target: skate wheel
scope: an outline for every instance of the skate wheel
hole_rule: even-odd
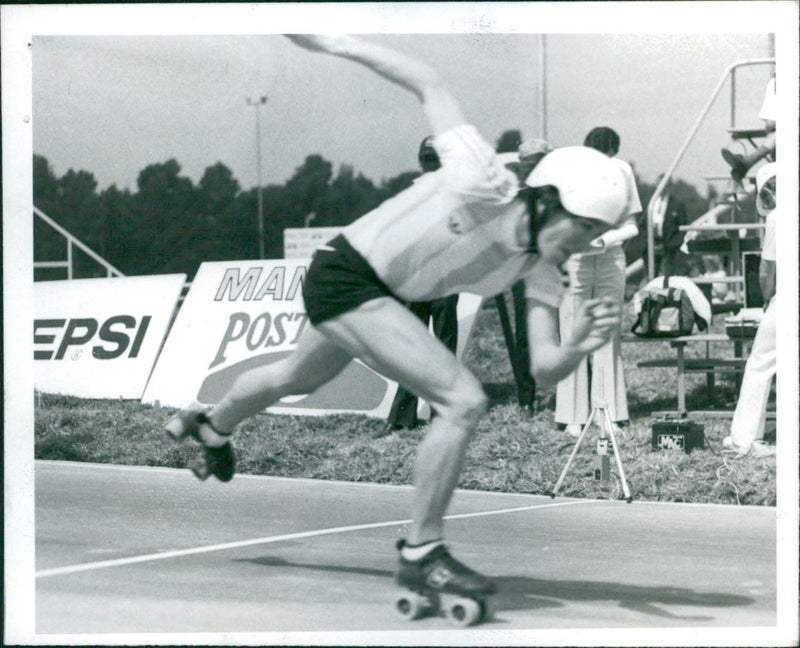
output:
[[[425,597],[413,592],[407,592],[399,595],[395,598],[394,607],[399,616],[404,619],[409,621],[418,619],[425,615],[432,607],[431,602]]]
[[[207,461],[201,457],[192,462],[189,467],[191,471],[199,480],[204,481],[211,475]]]
[[[467,598],[459,598],[452,601],[448,602],[444,610],[447,620],[453,624],[462,627],[472,625],[482,619],[483,615],[484,609],[480,602]]]

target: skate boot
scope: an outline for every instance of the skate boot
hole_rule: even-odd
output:
[[[726,163],[728,163],[731,168],[731,177],[735,182],[740,183],[746,175],[750,167],[749,166],[743,155],[735,153],[727,149],[722,149],[721,152],[722,156]]]
[[[200,456],[189,465],[190,469],[200,480],[204,480],[213,475],[223,482],[231,481],[234,474],[234,450],[230,441],[218,447],[210,446],[203,441],[200,431],[202,425],[207,425],[215,432],[221,436],[229,437],[230,435],[218,431],[211,424],[205,409],[197,405],[193,405],[171,419],[165,426],[165,433],[177,442],[189,437],[201,444],[202,450]]]
[[[408,620],[414,620],[428,614],[443,614],[450,623],[463,627],[479,623],[489,618],[487,598],[496,592],[496,585],[484,576],[470,569],[452,557],[445,546],[441,544],[418,561],[407,561],[401,553],[396,581],[403,590],[395,599],[395,609],[400,616]],[[401,540],[396,544],[399,551],[405,546],[405,540]]]

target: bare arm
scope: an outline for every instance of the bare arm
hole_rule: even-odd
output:
[[[558,322],[558,309],[534,300],[528,300],[528,331],[531,362],[531,373],[536,382],[546,386],[555,384],[570,374],[587,355],[607,342],[612,334],[620,325],[620,307],[610,299],[593,299],[585,302],[575,315],[573,330],[565,335],[563,340],[559,341]]]
[[[308,35],[286,35],[289,39],[299,46],[312,51],[321,52],[357,62],[415,95],[422,103],[434,135],[441,133],[455,126],[467,123],[459,104],[440,80],[436,71],[426,64],[400,52],[350,36]]]

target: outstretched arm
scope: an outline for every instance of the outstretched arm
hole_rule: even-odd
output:
[[[458,103],[440,80],[437,73],[428,65],[397,51],[349,36],[315,35],[286,35],[289,39],[299,46],[312,51],[321,52],[354,61],[363,65],[383,77],[413,93],[422,103],[434,135],[441,133],[455,126],[467,123]]]

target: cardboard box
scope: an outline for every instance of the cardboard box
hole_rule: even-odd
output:
[[[678,419],[670,420],[666,419],[652,423],[652,450],[681,450],[688,454],[695,448],[705,449],[704,425],[688,419]]]

